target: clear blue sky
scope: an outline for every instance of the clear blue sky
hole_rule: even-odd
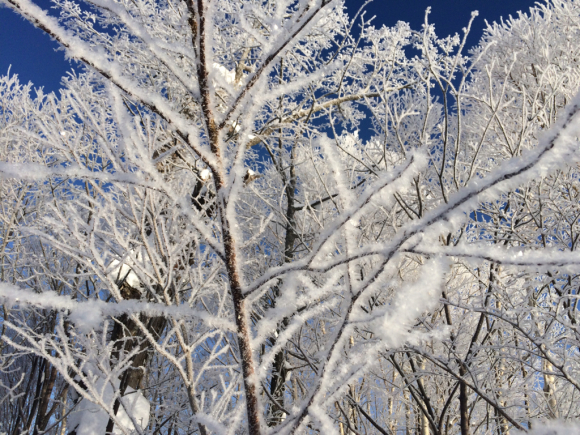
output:
[[[367,8],[367,17],[376,16],[374,23],[377,27],[383,24],[390,26],[401,20],[409,22],[414,29],[420,29],[424,19],[424,11],[429,6],[433,7],[429,21],[435,24],[438,35],[444,36],[458,32],[469,22],[471,10],[478,10],[481,14],[476,18],[468,44],[473,47],[478,41],[485,25],[484,18],[490,22],[497,21],[502,17],[515,16],[518,11],[527,11],[534,4],[534,0],[375,0]],[[0,74],[5,74],[11,64],[11,72],[19,75],[21,82],[31,81],[38,87],[43,87],[47,93],[58,89],[61,77],[75,65],[64,61],[64,52],[56,50],[58,45],[41,31],[35,28],[7,8],[0,6]],[[361,0],[346,0],[348,8],[354,13],[362,4]],[[47,0],[36,0],[37,4],[47,8],[51,3]]]

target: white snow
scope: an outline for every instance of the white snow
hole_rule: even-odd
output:
[[[224,78],[228,84],[235,84],[235,71],[231,71],[222,65],[216,64],[218,63],[213,63],[213,67],[220,72],[220,73]]]
[[[113,269],[109,274],[110,278],[119,283],[124,282],[134,288],[138,288],[141,287],[141,282],[134,271],[126,264],[120,264],[120,261],[116,260],[113,260],[108,267]]]
[[[109,414],[99,406],[83,398],[77,406],[75,411],[71,413],[68,422],[70,428],[77,428],[77,435],[100,435],[104,434],[109,418]],[[120,424],[129,432],[135,430],[134,426],[126,411],[130,413],[141,429],[147,427],[149,420],[150,404],[140,391],[136,391],[128,387],[123,398],[121,400],[122,404],[119,408],[117,415]],[[96,391],[102,391],[102,398],[104,403],[113,403],[113,389],[109,382],[104,386],[104,379],[98,379],[95,383]],[[123,434],[122,429],[115,425],[113,430],[113,434]],[[118,388],[119,384],[119,380],[115,380],[115,387]]]
[[[513,435],[580,435],[580,423],[567,422],[563,421],[551,421],[549,422],[545,422],[533,425],[533,429],[527,432],[515,431]]]
[[[210,179],[212,177],[212,173],[207,169],[203,169],[199,174],[202,181],[206,181]]]

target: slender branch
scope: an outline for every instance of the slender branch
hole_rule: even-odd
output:
[[[293,33],[289,36],[265,58],[262,64],[256,72],[252,76],[224,116],[222,121],[217,129],[222,131],[228,123],[232,116],[238,109],[241,104],[246,98],[252,89],[263,75],[267,72],[280,53],[289,46],[309,23],[328,5],[334,2],[336,0],[322,0],[321,4],[317,7],[312,9],[311,13],[306,17],[305,17],[303,22],[295,29]]]

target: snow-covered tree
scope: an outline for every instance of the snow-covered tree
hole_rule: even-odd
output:
[[[174,433],[340,433],[503,434],[530,429],[535,419],[578,418],[578,405],[577,246],[578,204],[579,65],[580,5],[574,1],[547,3],[500,25],[490,25],[479,45],[468,52],[465,43],[471,21],[461,36],[438,37],[426,14],[423,29],[372,27],[361,10],[349,16],[339,0],[223,0],[54,2],[58,15],[46,13],[28,0],[1,0],[59,42],[68,55],[86,65],[83,73],[65,78],[59,95],[34,95],[13,76],[0,79],[2,209],[0,214],[2,325],[0,350],[1,430],[11,433]]]

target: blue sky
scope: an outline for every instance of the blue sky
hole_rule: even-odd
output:
[[[477,10],[481,13],[474,23],[471,36],[468,41],[468,47],[477,43],[485,26],[484,18],[490,22],[499,21],[501,17],[516,16],[518,11],[526,11],[534,4],[532,0],[375,0],[367,8],[367,17],[376,16],[374,22],[375,26],[385,25],[390,26],[401,20],[411,23],[413,28],[420,29],[424,19],[424,11],[429,6],[433,7],[429,21],[435,24],[437,33],[442,36],[459,32],[468,22],[472,10]],[[11,72],[19,75],[21,82],[32,81],[36,87],[44,87],[45,92],[57,90],[62,76],[75,65],[64,60],[64,52],[57,51],[58,45],[43,33],[5,7],[0,7],[0,74],[5,74],[11,64]],[[354,13],[362,4],[361,0],[346,0],[348,8]],[[35,1],[46,9],[51,3],[47,0]]]

